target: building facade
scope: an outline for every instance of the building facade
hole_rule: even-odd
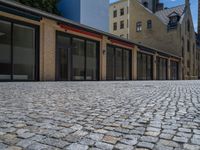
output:
[[[144,6],[144,4],[137,0],[131,0],[128,2],[129,8],[129,28],[128,32],[130,40],[133,40],[144,45],[147,45],[154,48],[177,55],[182,58],[182,64],[183,79],[197,79],[197,70],[196,49],[196,41],[194,29],[190,7],[189,0],[186,0],[185,5],[181,5],[176,7],[164,9],[160,9],[161,7],[154,12]],[[158,62],[157,68],[159,72],[158,66],[162,64],[158,59],[157,64]],[[157,79],[161,79],[160,75],[157,74]],[[112,31],[111,29],[111,33],[116,34]]]
[[[109,7],[109,1],[107,0],[65,0],[60,0],[58,4],[58,9],[62,16],[68,19],[78,22],[78,23],[86,25],[103,31],[108,32],[109,28],[109,11],[108,13]]]
[[[4,0],[0,0],[0,28],[0,80],[3,81],[88,81],[111,80],[151,80],[155,79],[157,73],[155,60],[158,58],[164,58],[167,63],[163,70],[166,74],[167,79],[171,79],[176,80],[182,77],[180,70],[181,66],[181,58],[175,55],[150,48],[132,41],[123,39],[108,33],[93,29],[71,21],[64,18],[40,11],[36,9],[30,8],[14,2]]]

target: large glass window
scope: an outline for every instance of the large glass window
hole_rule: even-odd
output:
[[[30,26],[3,21],[0,21],[0,80],[35,80],[37,79],[36,52],[36,48],[37,50],[36,43],[36,28]]]
[[[153,56],[139,52],[138,51],[137,62],[137,71],[138,79],[141,80],[151,80],[153,75]]]
[[[86,43],[86,80],[97,80],[97,74],[98,70],[97,69],[97,46],[96,42],[88,41]]]
[[[130,55],[130,51],[128,50],[124,50],[123,53],[123,72],[124,74],[123,79],[125,80],[129,80],[130,79],[131,69],[130,70],[131,66],[130,64],[131,62]]]
[[[107,80],[130,80],[131,76],[131,59],[130,50],[125,49],[109,45],[108,47],[107,45]]]
[[[73,48],[72,53],[73,57],[72,55],[73,65],[72,63],[73,67],[72,66],[73,73],[72,71],[73,76],[73,80],[84,80],[85,74],[85,49],[84,51],[85,47],[85,43],[84,40],[76,38],[73,38]]]
[[[98,80],[98,71],[99,67],[98,66],[98,62],[99,60],[97,51],[98,47],[98,46],[97,42],[87,39],[85,39],[77,37],[73,37],[72,35],[58,32],[57,37],[57,69],[58,73],[57,76],[57,80],[86,80]]]
[[[116,62],[115,60],[115,62],[116,66],[115,64],[116,76],[116,80],[122,80],[123,76],[122,78],[122,49],[118,48],[116,48],[115,57]]]
[[[162,58],[158,57],[157,58],[157,80],[167,80],[167,59]]]
[[[107,48],[107,65],[106,69],[107,75],[107,80],[114,80],[115,77],[114,76],[115,61],[113,60],[115,60],[114,57],[115,53],[114,55],[114,48],[109,46]]]
[[[13,61],[14,65],[13,68],[14,72],[13,79],[16,80],[34,80],[35,78],[35,32],[34,28],[24,26],[20,25],[14,24],[13,29]]]
[[[69,54],[69,50],[71,47],[70,48],[71,43],[71,39],[69,37],[61,35],[58,35],[57,38],[57,49],[59,54],[60,54],[58,59],[60,60],[59,69],[57,70],[60,76],[60,80],[64,81],[69,80],[70,80],[70,76],[68,71],[69,69],[70,59]]]
[[[171,67],[171,80],[178,80],[178,74],[179,76],[178,71],[179,68],[178,67],[178,62],[172,61],[171,61],[170,65],[171,65],[170,69]]]
[[[3,21],[0,21],[0,80],[11,80],[11,23]]]

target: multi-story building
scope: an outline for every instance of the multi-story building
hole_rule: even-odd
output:
[[[0,27],[0,81],[72,81],[81,81],[116,80],[131,80],[144,79],[153,80],[157,73],[154,67],[154,62],[157,57],[166,59],[169,64],[174,64],[170,66],[165,66],[169,73],[167,76],[168,79],[181,79],[181,74],[177,71],[181,66],[181,58],[173,54],[148,47],[138,43],[122,38],[116,36],[72,21],[62,17],[51,14],[10,1],[6,0],[0,0]]]
[[[110,19],[109,24],[109,28],[110,32],[114,34],[124,38],[128,38],[129,36],[129,13],[128,0],[123,0],[115,2],[110,5],[109,12],[110,16],[109,17]]]
[[[78,23],[86,25],[103,31],[108,32],[109,28],[109,1],[107,0],[60,0],[58,4],[58,9],[62,16],[68,19],[78,22]]]
[[[190,7],[189,0],[185,0],[185,5],[182,5],[171,8],[163,8],[163,5],[156,5],[158,6],[155,12],[147,8],[145,4],[140,1],[136,0],[128,0],[129,14],[129,18],[128,16],[129,24],[129,28],[128,32],[130,41],[133,40],[137,42],[163,51],[172,53],[181,57],[182,57],[182,62],[183,64],[181,70],[183,79],[197,79],[197,72],[196,49],[196,41],[194,29]],[[166,79],[167,70],[163,71],[160,66],[166,66],[172,64],[167,64],[167,61],[160,58],[158,58],[154,67],[158,73],[155,78],[158,79]],[[116,33],[109,30],[114,34]]]

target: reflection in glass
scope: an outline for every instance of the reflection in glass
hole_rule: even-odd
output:
[[[13,66],[14,72],[13,79],[16,80],[34,80],[35,78],[35,32],[34,28],[29,27],[20,25],[14,24],[13,29]]]
[[[107,80],[114,80],[114,48],[109,46],[107,48],[107,65],[106,69],[107,75]]]
[[[66,36],[60,35],[58,35],[57,40],[57,48],[60,54],[59,53],[60,61],[59,68],[60,80],[64,81],[69,80],[69,76],[70,78],[68,71],[69,73],[68,64],[68,51],[70,48],[70,38]]]
[[[0,21],[0,80],[10,80],[11,78],[11,23],[3,21]]]
[[[72,59],[73,61],[72,66],[73,64],[72,69],[73,70],[72,73],[73,75],[72,76],[73,80],[85,80],[85,52],[84,48],[85,50],[85,45],[84,40],[79,39],[77,38],[73,38],[73,43],[72,56],[73,54]]]
[[[115,64],[116,76],[116,80],[122,80],[122,49],[118,48],[116,48],[116,53],[115,57],[116,61],[115,60],[116,66]]]
[[[130,68],[131,70],[130,65],[130,52],[128,50],[124,50],[123,53],[123,79],[125,80],[129,80],[130,78]]]
[[[96,51],[97,47],[96,42],[88,41],[86,43],[86,80],[97,80],[97,76],[96,78],[97,72],[97,56]]]

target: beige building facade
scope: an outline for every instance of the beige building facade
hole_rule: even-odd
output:
[[[85,26],[73,22],[64,18],[40,11],[36,9],[30,8],[14,2],[0,0],[0,6],[7,8],[0,12],[0,81],[91,81],[114,80],[155,80],[157,72],[155,68],[156,64],[155,61],[158,57],[163,58],[166,62],[163,71],[167,79],[172,80],[182,79],[182,75],[179,70],[181,67],[181,57],[142,45],[138,43],[122,38]]]
[[[189,5],[189,0],[185,0],[185,5],[181,5],[176,7],[160,10],[153,12],[147,8],[141,3],[137,0],[128,0],[129,10],[129,26],[131,27],[129,30],[129,39],[135,41],[144,45],[147,45],[154,48],[177,55],[182,58],[182,71],[183,79],[197,79],[197,71],[196,48],[196,42],[194,29],[191,12]],[[156,79],[159,79],[159,75],[157,75]]]

